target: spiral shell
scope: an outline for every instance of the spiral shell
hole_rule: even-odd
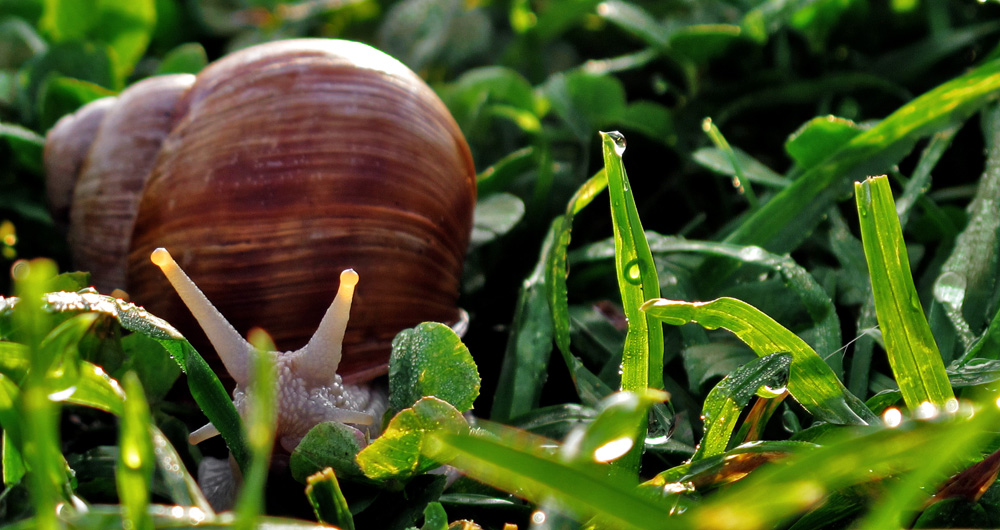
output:
[[[199,345],[199,331],[169,285],[148,261],[152,249],[165,246],[240,333],[258,325],[271,333],[280,349],[296,349],[308,340],[337,290],[339,271],[353,267],[361,277],[346,337],[340,371],[346,382],[365,380],[384,372],[390,343],[397,332],[424,320],[451,322],[458,318],[458,287],[475,204],[475,172],[467,143],[442,102],[418,76],[394,59],[363,44],[340,40],[302,39],[263,44],[236,52],[210,65],[196,77],[151,78],[126,90],[108,111],[84,160],[71,211],[70,242],[79,267],[94,271],[95,284],[101,291],[124,285],[134,301],[172,322]],[[55,138],[69,136],[73,118],[60,122],[49,135],[46,158],[59,158]],[[123,153],[125,157],[101,159],[106,151]]]

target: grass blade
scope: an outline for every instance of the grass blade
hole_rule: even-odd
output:
[[[664,342],[662,325],[656,323],[650,325],[640,307],[648,299],[659,297],[659,285],[655,265],[644,234],[622,160],[625,147],[625,138],[618,132],[605,133],[601,132],[605,169],[611,201],[611,211],[614,230],[616,274],[628,325],[622,359],[621,390],[639,392],[649,387],[663,389],[663,362]],[[627,469],[638,470],[645,436],[640,435],[635,449],[619,462]]]
[[[791,356],[785,353],[774,353],[754,360],[735,371],[717,384],[706,398],[702,411],[705,428],[704,436],[691,460],[695,461],[724,453],[743,409],[762,386],[772,393],[781,393],[787,382]]]
[[[559,462],[554,457],[517,447],[509,440],[494,440],[472,435],[436,434],[431,438],[437,442],[424,447],[430,457],[440,461],[446,461],[476,479],[526,498],[539,505],[552,498],[581,517],[597,517],[620,527],[649,529],[664,528],[688,528],[682,519],[671,518],[669,509],[635,492],[636,485],[626,479],[587,469],[582,469]]]
[[[858,135],[819,164],[813,167],[747,218],[725,241],[731,243],[760,245],[775,253],[786,253],[796,248],[804,237],[812,231],[852,179],[883,172],[909,152],[916,141],[922,137],[964,120],[990,101],[1000,86],[1000,59],[995,59],[969,72],[939,86],[901,107],[874,127]],[[709,281],[716,282],[734,269],[731,263],[724,265],[718,260],[709,260],[702,269],[712,274]]]
[[[246,423],[246,434],[251,453],[250,464],[246,473],[244,484],[235,508],[237,518],[233,526],[240,530],[251,530],[256,528],[259,516],[263,512],[265,484],[275,436],[277,404],[277,381],[271,352],[275,351],[273,341],[263,330],[256,328],[249,333],[249,342],[254,346],[253,365],[253,377],[246,394],[248,415]]]
[[[153,522],[148,511],[150,500],[150,489],[154,467],[154,453],[150,436],[151,417],[142,387],[137,375],[133,372],[128,372],[123,380],[125,395],[124,413],[121,418],[118,462],[116,472],[116,480],[122,507],[124,529],[149,530],[153,528]]]
[[[344,530],[354,530],[354,521],[346,500],[343,495],[335,473],[332,468],[327,468],[307,478],[306,494],[317,518],[321,522],[335,526]]]
[[[792,360],[787,388],[792,397],[818,419],[839,424],[863,424],[876,422],[878,418],[856,397],[849,393],[830,368],[816,352],[797,336],[760,311],[742,301],[730,298],[721,298],[708,302],[686,302],[661,299],[648,301],[642,308],[648,315],[670,325],[682,325],[694,321],[709,329],[724,328],[734,333],[761,357],[777,352],[787,352],[791,354]]]
[[[906,249],[887,177],[875,177],[855,185],[862,237],[871,279],[877,316],[893,372],[907,406],[914,409],[925,401],[941,407],[954,397],[939,351],[921,306],[911,274]]]
[[[992,400],[986,400],[983,409],[973,414],[945,418],[930,422],[908,422],[895,429],[862,430],[819,448],[807,451],[790,459],[788,464],[759,470],[744,480],[688,512],[693,524],[701,528],[740,528],[747,529],[770,528],[792,515],[817,504],[831,492],[853,485],[867,483],[921,467],[932,461],[943,466],[956,463],[956,458],[939,460],[939,455],[970,457],[989,436],[989,432],[1000,418],[1000,412]]]

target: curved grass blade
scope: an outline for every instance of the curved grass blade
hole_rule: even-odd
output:
[[[686,252],[728,257],[741,262],[767,268],[777,273],[792,292],[797,296],[816,325],[815,346],[835,371],[842,370],[842,357],[834,353],[841,347],[840,321],[833,303],[826,291],[807,270],[794,261],[790,256],[771,253],[760,247],[694,240],[647,231],[645,235],[653,255]],[[572,254],[573,261],[612,258],[614,254],[613,241],[607,240],[592,244]]]
[[[724,328],[734,333],[761,357],[777,352],[789,352],[792,358],[787,388],[791,396],[819,420],[840,424],[869,424],[879,420],[857,397],[849,393],[827,364],[800,338],[757,309],[742,301],[730,298],[721,298],[708,302],[686,302],[661,299],[647,301],[642,308],[649,315],[671,325],[681,325],[691,322],[696,322],[708,329]]]
[[[480,436],[437,433],[430,437],[433,442],[424,448],[430,458],[449,463],[475,479],[510,492],[539,504],[552,499],[581,517],[594,517],[618,527],[641,529],[674,528],[682,529],[690,527],[683,518],[671,518],[669,508],[637,493],[635,483],[621,476],[587,468],[580,468],[560,462],[553,456],[518,447],[508,439],[495,440]]]
[[[831,493],[853,485],[868,483],[924,466],[931,461],[945,465],[955,465],[958,455],[968,459],[989,439],[991,431],[1000,417],[1000,411],[991,398],[975,415],[960,415],[931,422],[910,421],[894,429],[858,430],[836,441],[790,458],[785,465],[761,469],[727,490],[719,493],[688,512],[692,525],[707,529],[738,527],[748,529],[770,528],[791,516],[818,504]],[[938,460],[942,453],[953,458]]]
[[[116,472],[116,479],[119,497],[121,501],[124,527],[139,530],[149,530],[153,528],[153,522],[148,512],[150,500],[150,489],[154,467],[154,454],[150,436],[151,418],[142,387],[137,375],[133,372],[128,372],[123,381],[125,393],[124,413],[121,418],[118,460]]]
[[[574,216],[591,202],[608,184],[606,171],[602,170],[592,177],[579,188],[569,202],[565,214],[556,218],[553,222],[553,242],[549,250],[545,255],[545,279],[546,293],[553,321],[556,343],[568,366],[572,367],[570,344],[570,321],[566,282],[568,274],[567,257],[567,249],[571,239],[572,224]]]
[[[774,353],[754,360],[738,369],[718,383],[707,396],[702,411],[705,428],[703,438],[691,460],[695,461],[724,453],[743,409],[759,389],[773,395],[782,393],[787,381],[792,358],[788,353]]]
[[[871,278],[877,316],[892,369],[907,406],[914,409],[925,401],[942,408],[954,397],[938,348],[923,312],[910,270],[907,254],[888,179],[884,176],[869,179],[855,185],[862,237]]]
[[[845,192],[850,179],[883,172],[912,150],[916,140],[964,120],[992,100],[1000,85],[1000,59],[995,59],[965,74],[934,88],[901,107],[874,127],[860,134],[795,180],[792,184],[749,216],[725,241],[737,244],[758,244],[775,253],[789,252],[797,247],[804,237],[814,229],[830,206]],[[724,264],[717,260],[709,260],[701,270],[711,272],[710,281],[717,282],[733,270],[732,263]]]

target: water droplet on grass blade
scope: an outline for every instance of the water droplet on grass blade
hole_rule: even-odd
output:
[[[628,262],[624,267],[624,275],[626,280],[630,283],[637,285],[641,283],[642,264],[638,259]]]
[[[622,156],[626,148],[626,141],[624,135],[617,131],[610,131],[610,132],[603,133],[613,140],[615,144],[615,151],[618,156]]]

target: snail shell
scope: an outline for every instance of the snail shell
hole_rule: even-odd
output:
[[[256,325],[269,331],[280,349],[296,349],[307,342],[337,290],[339,271],[353,267],[365,280],[358,286],[339,371],[346,382],[362,381],[384,373],[391,341],[397,332],[424,320],[452,322],[458,319],[457,296],[476,195],[474,166],[465,139],[440,99],[419,77],[396,60],[366,45],[341,40],[301,39],[260,44],[232,54],[208,66],[197,76],[168,76],[144,80],[122,93],[112,107],[94,110],[95,102],[57,123],[47,138],[46,165],[52,182],[72,180],[73,161],[59,143],[67,138],[77,141],[84,114],[105,114],[80,169],[70,212],[70,248],[78,267],[93,272],[96,287],[103,291],[124,287],[135,302],[178,326],[203,351],[200,335],[187,310],[148,258],[154,248],[165,247],[241,334]]]

